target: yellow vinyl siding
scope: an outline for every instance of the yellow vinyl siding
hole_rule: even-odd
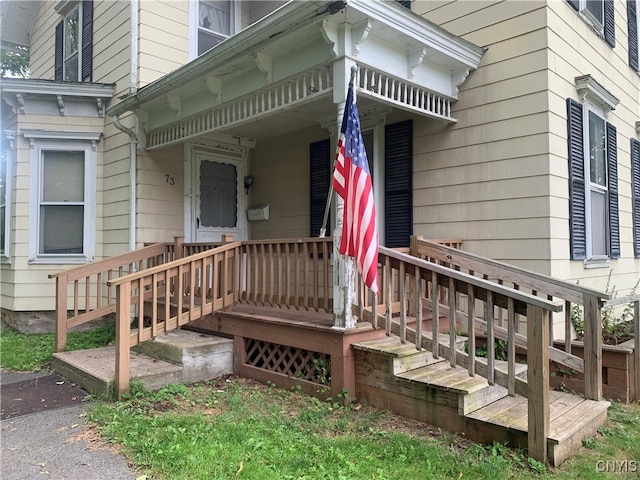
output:
[[[138,211],[137,222],[139,243],[160,242],[172,242],[174,236],[183,235],[184,227],[184,148],[181,144],[138,156]]]

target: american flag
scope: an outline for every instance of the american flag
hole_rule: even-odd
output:
[[[336,191],[344,200],[343,227],[339,253],[354,257],[359,271],[366,285],[374,294],[378,292],[377,270],[378,266],[378,232],[371,176],[361,131],[357,107],[354,100],[353,82],[350,82],[336,155],[336,164],[333,176],[333,185]]]

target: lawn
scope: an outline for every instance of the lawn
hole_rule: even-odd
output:
[[[158,392],[145,392],[134,382],[131,394],[122,402],[109,403],[97,401],[88,416],[94,431],[123,452],[139,470],[141,480],[247,479],[251,480],[322,479],[340,480],[453,479],[567,479],[638,478],[640,470],[640,403],[625,405],[613,402],[607,424],[600,428],[598,435],[586,440],[581,451],[558,468],[553,469],[527,458],[526,453],[498,444],[484,446],[426,424],[358,404],[344,407],[340,401],[324,402],[294,390],[288,391],[240,378],[229,377],[191,386],[171,385]],[[45,370],[53,351],[53,334],[25,335],[3,330],[0,334],[0,365],[3,370]],[[92,348],[113,342],[113,327],[105,327],[91,332],[70,333],[69,349]]]
[[[587,440],[581,452],[557,469],[551,469],[526,457],[525,453],[499,444],[484,446],[426,424],[358,404],[344,408],[339,402],[323,402],[295,391],[289,391],[239,378],[231,378],[191,386],[173,385],[153,394],[137,389],[124,402],[99,404],[89,416],[96,430],[109,441],[121,446],[122,450],[141,470],[142,479],[275,479],[389,479],[504,479],[547,478],[572,479],[637,478],[640,470],[640,404],[629,406],[614,404],[610,411],[610,420],[597,436]]]

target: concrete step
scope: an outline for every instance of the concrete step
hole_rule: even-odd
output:
[[[182,383],[186,384],[213,379],[233,372],[233,340],[225,338],[181,330],[177,330],[140,345],[130,352],[130,367],[131,381],[141,381],[148,390],[157,390],[170,383]],[[94,349],[55,353],[52,360],[53,370],[93,394],[107,398],[112,398],[115,375],[115,345]]]
[[[171,363],[182,367],[182,373],[185,383],[193,383],[219,377],[223,375],[233,373],[233,340],[228,338],[220,337],[181,329],[172,331],[136,346],[132,350],[144,355]]]

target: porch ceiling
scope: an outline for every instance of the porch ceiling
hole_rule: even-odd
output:
[[[0,22],[2,26],[0,38],[3,49],[11,50],[11,44],[16,44],[25,47],[29,47],[30,43],[30,38],[39,4],[39,0],[2,0],[0,14]]]
[[[359,69],[357,80],[359,110],[365,112],[383,104],[451,122],[450,105],[457,97],[457,89],[471,70],[477,68],[483,52],[481,48],[454,36],[392,1],[350,0],[345,2],[314,1],[289,3],[181,68],[142,88],[107,110],[111,116],[134,110],[145,129],[144,148],[157,148],[216,132],[258,140],[266,137],[336,120],[338,103],[343,99],[349,71],[341,66],[356,63]]]

